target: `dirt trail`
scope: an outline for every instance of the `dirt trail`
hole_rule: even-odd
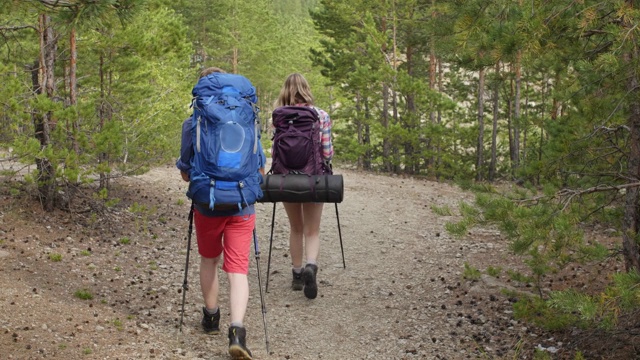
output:
[[[338,205],[346,265],[343,269],[334,204],[324,205],[318,299],[308,301],[301,292],[291,292],[286,217],[281,204],[277,204],[268,294],[264,296],[270,351],[267,355],[254,254],[250,266],[251,297],[246,318],[248,345],[256,359],[456,359],[513,356],[520,338],[532,339],[530,347],[547,340],[536,338],[532,330],[511,319],[509,299],[488,292],[461,279],[465,261],[480,267],[507,261],[505,245],[495,231],[477,229],[466,239],[452,239],[444,229],[445,223],[456,217],[434,215],[432,206],[447,207],[457,213],[457,204],[470,196],[446,184],[408,178],[383,176],[343,169],[336,170],[344,176],[345,190],[344,201]],[[136,178],[119,181],[114,193],[122,202],[109,210],[90,211],[89,202],[78,201],[76,214],[60,212],[45,214],[36,206],[24,206],[5,194],[0,222],[0,343],[4,359],[227,359],[226,328],[229,322],[225,276],[221,277],[222,334],[212,337],[200,333],[201,301],[198,280],[197,248],[193,239],[183,333],[178,332],[185,260],[188,206],[184,193],[186,185],[169,164]],[[265,286],[272,208],[273,204],[257,204],[261,281]],[[80,290],[91,294],[93,299],[82,300]]]

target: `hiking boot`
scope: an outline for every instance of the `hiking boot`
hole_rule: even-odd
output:
[[[219,329],[220,313],[219,308],[214,314],[210,314],[207,309],[203,306],[203,318],[201,322],[204,332],[208,334],[217,334],[221,331]]]
[[[244,327],[230,326],[229,329],[229,353],[232,359],[237,360],[253,360],[250,350],[246,347],[246,331]]]
[[[307,298],[311,299],[315,299],[317,296],[317,288],[316,277],[318,269],[317,265],[311,264],[307,264],[304,269],[302,273],[302,277],[304,282],[304,294]]]
[[[292,283],[292,288],[294,291],[298,291],[302,290],[304,286],[304,282],[302,276],[302,272],[298,273],[296,273],[293,269],[292,271],[293,276]]]

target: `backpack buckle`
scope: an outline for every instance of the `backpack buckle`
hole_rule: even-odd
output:
[[[242,189],[245,187],[244,181],[239,181],[238,184],[239,184],[239,188]]]

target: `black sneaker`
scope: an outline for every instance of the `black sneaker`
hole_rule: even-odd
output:
[[[203,318],[201,322],[204,332],[208,334],[218,334],[220,331],[219,327],[220,315],[220,310],[218,309],[214,314],[210,314],[204,306],[203,308]]]
[[[230,326],[229,329],[229,353],[232,359],[237,360],[252,360],[252,354],[246,346],[246,331],[244,327]]]
[[[304,269],[302,273],[302,277],[304,282],[304,294],[307,298],[311,299],[315,299],[317,296],[317,291],[316,276],[318,271],[318,267],[313,264],[307,264]]]
[[[293,276],[292,283],[292,288],[294,291],[298,291],[302,290],[304,286],[304,282],[302,276],[302,272],[298,273],[296,273],[293,269],[292,271]]]

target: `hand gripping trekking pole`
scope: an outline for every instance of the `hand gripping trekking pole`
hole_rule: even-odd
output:
[[[255,226],[253,230],[254,244],[255,254],[257,270],[258,284],[260,293],[261,307],[263,322],[265,333],[265,340],[266,350],[269,354],[269,342],[267,329],[266,314],[266,308],[261,284],[260,267],[259,262],[260,256],[260,252],[258,242],[258,238],[256,228],[255,230]]]
[[[183,291],[181,310],[181,314],[179,326],[179,331],[182,332],[182,326],[183,322],[186,293],[188,289],[188,273],[189,259],[191,243],[191,238],[193,227],[194,203],[192,202],[190,210],[188,217],[189,221],[188,234],[188,239],[186,259],[184,279],[182,287]]]

